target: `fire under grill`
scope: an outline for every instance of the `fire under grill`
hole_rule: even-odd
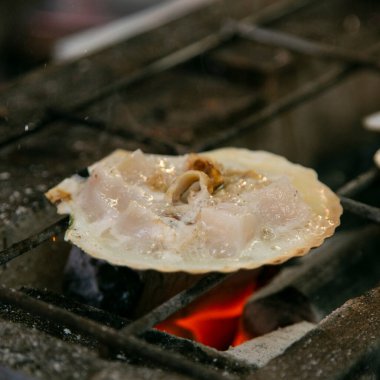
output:
[[[266,379],[377,379],[380,373],[380,300],[378,250],[380,237],[379,174],[371,159],[379,145],[379,136],[362,128],[361,118],[380,109],[380,48],[379,44],[380,6],[374,1],[239,1],[215,2],[182,18],[88,57],[62,65],[43,68],[15,82],[0,92],[0,249],[1,278],[0,299],[0,379],[117,379],[121,378]],[[246,308],[251,316],[250,325],[261,336],[233,349],[221,351],[153,329],[156,325],[218,285],[225,282],[229,276],[216,273],[209,274],[131,322],[120,315],[73,300],[62,294],[65,264],[70,248],[61,239],[69,218],[58,216],[42,195],[50,186],[118,148],[168,154],[179,154],[215,148],[224,145],[269,150],[317,169],[321,179],[337,191],[345,211],[339,231],[322,246],[303,258],[284,265],[270,283],[254,293]],[[316,323],[266,360],[251,359],[272,339],[276,348],[283,346],[275,330],[285,318],[288,325],[305,319]]]

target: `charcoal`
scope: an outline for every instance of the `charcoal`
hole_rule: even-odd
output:
[[[260,336],[268,333],[280,328],[292,325],[299,322],[306,321],[314,323],[317,322],[318,317],[309,302],[308,298],[294,287],[287,287],[278,292],[253,302],[248,303],[245,308],[244,317],[244,324],[248,331],[255,336]]]
[[[315,328],[314,324],[304,321],[280,329],[248,341],[236,347],[230,348],[227,353],[237,359],[244,360],[250,364],[262,367],[268,363],[272,359],[283,353],[283,352],[295,342],[302,338],[306,333]]]
[[[337,234],[323,245],[298,261],[294,261],[292,266],[288,266],[269,284],[253,294],[247,303],[243,315],[244,327],[256,336],[303,320],[311,322],[317,322],[349,299],[359,295],[375,286],[378,282],[380,271],[378,263],[378,249],[380,236],[378,226],[368,226]]]
[[[276,380],[280,378],[303,380],[315,380],[322,379],[337,380],[378,379],[380,371],[380,288],[375,288],[362,296],[348,301],[320,322],[316,328],[309,331],[306,335],[286,349],[284,353],[273,359],[266,365],[247,378],[251,380]]]
[[[102,260],[98,260],[89,256],[77,247],[72,247],[65,270],[64,277],[64,290],[65,294],[79,301],[108,311],[119,315],[128,316],[132,313],[141,292],[141,281],[138,273],[126,267],[113,266]]]

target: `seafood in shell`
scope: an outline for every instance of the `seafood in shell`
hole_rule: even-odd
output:
[[[235,148],[225,148],[217,150],[180,156],[145,154],[139,150],[133,152],[118,150],[88,168],[89,174],[87,178],[75,175],[65,180],[46,193],[47,198],[57,205],[59,214],[71,214],[71,223],[65,237],[90,255],[117,265],[124,265],[136,269],[153,269],[165,272],[183,271],[191,273],[230,272],[245,268],[252,269],[267,264],[279,264],[294,256],[301,256],[333,234],[340,221],[342,209],[338,198],[328,187],[318,181],[316,173],[272,153]]]

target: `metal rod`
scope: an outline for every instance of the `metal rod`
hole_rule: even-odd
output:
[[[223,25],[218,31],[205,37],[154,62],[103,88],[87,97],[65,105],[60,105],[62,109],[73,112],[84,108],[110,95],[127,87],[137,83],[154,75],[168,70],[186,62],[217,47],[231,39],[235,35],[235,31],[227,26]],[[265,24],[273,21],[295,12],[302,8],[311,2],[310,0],[286,0],[277,4],[263,9],[250,17],[254,21],[259,24]]]
[[[317,3],[317,0],[284,0],[275,2],[267,6],[258,12],[254,12],[254,13],[242,19],[243,22],[246,22],[258,24],[270,24],[281,19],[285,17],[293,14],[314,3]]]
[[[21,131],[12,135],[2,140],[0,140],[0,149],[2,149],[24,138],[26,138],[40,131],[46,127],[49,123],[54,121],[47,117],[44,117],[43,120],[42,120],[38,122],[33,125],[29,125],[29,129],[26,133],[23,127]]]
[[[207,366],[203,366],[175,353],[166,351],[160,348],[132,336],[127,336],[112,328],[105,326],[83,317],[78,316],[68,311],[35,299],[21,292],[14,289],[8,289],[4,287],[0,287],[0,302],[7,304],[14,305],[28,312],[32,313],[50,321],[58,322],[75,330],[95,338],[107,347],[113,350],[126,352],[130,354],[146,360],[153,364],[190,376],[196,379],[207,380],[231,379],[236,380],[235,376],[224,374]]]
[[[143,334],[142,338],[149,343],[160,346],[164,349],[175,346],[177,352],[186,356],[202,364],[208,364],[220,370],[235,373],[248,373],[256,368],[255,366],[247,364],[246,362],[239,360],[228,355],[193,341],[179,337],[154,329],[150,329]],[[22,288],[21,291],[34,298],[61,308],[90,319],[118,330],[130,323],[130,321],[122,317],[97,308],[75,301],[60,294],[57,294],[44,290],[29,288]],[[18,322],[27,326],[34,325],[38,320],[38,316],[31,320],[31,315],[23,311],[17,310],[17,318],[14,311],[18,308],[13,308],[11,312],[6,313],[0,316],[5,319],[11,319],[16,317]],[[42,326],[37,324],[37,328],[46,333],[56,336],[56,326],[52,326],[44,324]],[[86,344],[87,340],[76,340],[80,344]]]
[[[376,70],[380,70],[380,60],[362,52],[356,52],[346,49],[312,41],[283,32],[264,28],[244,22],[230,22],[229,27],[234,30],[241,37],[255,42],[277,47],[281,47],[304,54],[313,56],[319,58],[327,58],[342,61],[346,63],[359,65]]]
[[[357,194],[363,190],[369,187],[374,181],[380,177],[380,170],[376,167],[374,167],[356,177],[345,184],[337,190],[337,193],[342,196],[351,197]]]
[[[362,218],[367,219],[376,223],[380,223],[380,208],[368,205],[364,203],[347,198],[343,196],[339,196],[344,210],[354,214]]]
[[[234,36],[235,32],[227,27],[223,26],[219,31],[208,36],[190,45],[176,51],[128,75],[120,80],[113,83],[96,91],[91,95],[65,105],[61,103],[55,107],[60,113],[65,112],[72,113],[100,100],[114,92],[119,91],[133,84],[159,73],[175,67],[218,46],[229,39]],[[282,18],[298,11],[316,0],[284,0],[271,5],[244,19],[260,24],[266,24]],[[34,126],[30,127],[27,133],[21,132],[10,137],[0,141],[0,149],[3,148],[45,128],[52,122],[59,120],[59,118],[53,118],[48,108],[42,117]],[[178,146],[178,152],[186,150]]]
[[[348,76],[353,70],[352,66],[343,68],[332,69],[319,77],[305,84],[298,89],[274,103],[255,113],[236,125],[194,146],[194,151],[203,151],[217,147],[233,138],[238,136],[245,132],[250,131],[271,120],[281,114],[305,102],[314,98],[324,91],[340,82]]]
[[[63,104],[62,102],[56,106],[51,106],[45,113],[41,120],[28,130],[28,133],[23,132],[14,135],[0,142],[0,149],[43,129],[47,126],[49,122],[58,120],[58,114],[61,117],[66,114],[71,114],[101,100],[106,97],[131,85],[148,78],[155,74],[162,72],[175,67],[201,54],[218,46],[224,41],[232,37],[233,31],[224,30],[214,34],[183,48],[176,51],[146,66],[141,68],[121,79],[101,88],[90,95],[74,101]],[[52,118],[51,112],[53,108],[55,112],[55,118]]]
[[[229,129],[218,134],[200,144],[196,144],[193,150],[198,151],[202,151],[215,148],[235,137],[243,133],[254,129],[271,120],[282,113],[287,111],[305,102],[314,98],[324,91],[339,83],[358,67],[351,65],[345,65],[344,67],[332,69],[315,79],[308,82],[293,92],[274,103],[266,107],[260,111],[250,116]],[[364,51],[368,54],[377,54],[380,48],[380,44],[377,43]]]
[[[153,144],[159,145],[167,152],[171,154],[177,154],[184,149],[180,144],[172,143],[169,141],[163,140],[155,136],[150,135],[142,129],[139,131],[123,128],[123,129],[108,126],[105,121],[85,118],[69,112],[56,108],[49,108],[49,113],[57,118],[70,122],[81,124],[82,126],[101,131],[113,136],[117,136],[127,140],[133,140],[142,144],[155,145]]]
[[[218,33],[208,36],[203,39],[174,52],[144,67],[139,69],[125,77],[115,82],[96,91],[91,95],[67,104],[62,105],[62,109],[71,112],[80,110],[97,102],[104,98],[154,75],[168,70],[186,62],[218,46],[223,42],[228,40],[233,36],[232,32],[223,29]]]
[[[222,282],[227,276],[226,274],[218,273],[213,273],[201,279],[193,286],[179,293],[144,316],[130,324],[121,330],[124,335],[138,335],[153,327],[158,323],[164,320],[172,314],[190,303],[203,294]]]
[[[27,252],[34,248],[58,234],[63,232],[67,228],[69,221],[69,217],[67,216],[59,220],[42,231],[32,236],[18,242],[14,244],[0,252],[0,265],[4,265],[4,264],[26,252]]]

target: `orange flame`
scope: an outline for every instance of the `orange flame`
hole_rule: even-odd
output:
[[[226,349],[230,346],[238,345],[251,338],[244,330],[240,318],[247,300],[256,288],[256,283],[251,272],[244,272],[226,281],[221,285],[199,299],[183,310],[175,314],[165,321],[160,323],[155,328],[181,337],[193,339],[206,345],[222,350]]]

